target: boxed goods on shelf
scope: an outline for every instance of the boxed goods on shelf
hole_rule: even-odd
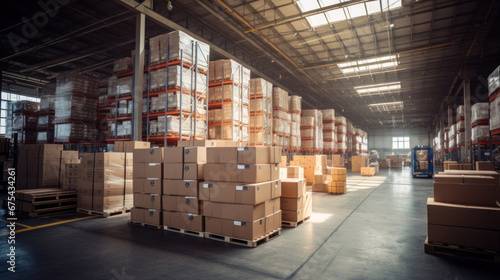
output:
[[[495,130],[500,128],[500,98],[498,97],[491,101],[489,105],[490,111],[490,130]]]
[[[489,75],[488,80],[488,88],[489,94],[490,96],[497,91],[500,87],[500,66],[499,66]]]
[[[114,61],[113,69],[113,73],[124,73],[132,71],[132,67],[133,63],[132,58],[128,57],[124,57],[126,58],[121,58]]]
[[[464,107],[465,106],[461,105],[457,107],[456,112],[457,121],[462,118],[464,118]]]
[[[273,109],[281,109],[287,112],[289,111],[289,105],[290,107],[289,101],[289,97],[288,92],[278,87],[274,87],[273,90]]]
[[[22,100],[23,101],[16,101],[12,103],[12,112],[16,113],[17,112],[25,111],[32,112],[38,112],[40,109],[40,104],[36,102],[34,102]]]
[[[481,102],[483,103],[477,103],[471,106],[471,122],[473,123],[479,120],[489,120],[490,116],[489,115],[489,103],[485,102]]]
[[[55,110],[55,96],[53,95],[44,95],[40,97],[40,111],[51,111]]]
[[[97,137],[97,130],[95,124],[75,123],[63,123],[59,124],[55,124],[54,139],[56,141],[81,140],[95,140]]]

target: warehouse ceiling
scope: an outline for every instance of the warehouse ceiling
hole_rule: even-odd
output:
[[[135,16],[138,10],[145,11],[147,16],[146,38],[173,30],[173,26],[180,26],[218,47],[211,55],[211,60],[232,56],[243,62],[257,72],[293,93],[303,96],[305,108],[335,108],[338,115],[344,115],[357,126],[364,129],[396,127],[400,128],[431,127],[443,101],[460,101],[459,88],[463,79],[470,77],[472,95],[484,101],[486,78],[500,63],[500,35],[496,27],[500,26],[500,1],[396,0],[365,1],[315,0],[171,0],[172,10],[167,9],[168,0],[155,0],[152,10],[144,7],[143,1],[125,0],[58,0],[20,1],[9,0],[3,4],[0,29],[1,39],[0,59],[4,83],[12,90],[22,90],[21,86],[38,87],[53,80],[59,71],[76,71],[96,76],[104,81],[110,76],[114,59],[129,56],[135,41]]]

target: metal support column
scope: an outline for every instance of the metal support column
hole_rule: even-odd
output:
[[[470,154],[471,134],[471,119],[470,86],[470,79],[468,78],[464,81],[463,85],[464,93],[464,113],[465,135],[465,141],[464,146],[461,150],[461,155],[462,161],[470,162],[471,158],[470,159]]]
[[[142,141],[142,124],[143,90],[143,73],[144,69],[145,43],[145,15],[142,13],[138,13],[136,20],[136,31],[135,54],[134,68],[133,70],[135,74],[134,77],[134,95],[133,102],[134,100],[133,109],[133,141]]]

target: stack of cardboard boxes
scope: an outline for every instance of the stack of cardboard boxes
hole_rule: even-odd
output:
[[[386,155],[386,158],[390,160],[390,168],[402,168],[403,164],[402,163],[403,159],[401,155]]]
[[[323,174],[323,170],[325,170],[327,166],[327,162],[326,155],[302,156],[294,155],[293,159],[294,160],[290,162],[290,166],[298,166],[304,168],[304,176],[306,180],[306,184],[309,185],[313,184],[315,181],[315,176],[316,174],[320,175]]]
[[[273,84],[261,78],[250,79],[250,146],[272,146],[272,121],[273,123],[272,115],[273,111],[272,96],[272,92]]]
[[[80,174],[80,165],[81,161],[78,157],[78,153],[79,152],[75,151],[76,155],[76,159],[69,159],[65,164],[61,164],[61,188],[67,190],[77,190],[78,184],[79,181],[81,177]]]
[[[281,198],[281,202],[282,220],[284,225],[295,226],[302,221],[306,220],[311,216],[312,212],[312,193],[306,191],[306,185],[304,179],[294,179],[290,178],[288,179],[282,180],[281,184],[282,190]]]
[[[149,148],[145,149],[134,149],[134,156],[133,187],[134,207],[131,211],[131,222],[151,225],[156,226],[161,226],[162,224],[162,183],[163,162],[165,157],[163,148]]]
[[[184,230],[194,231],[200,233],[204,232],[204,222],[201,213],[201,204],[199,194],[199,184],[204,180],[204,170],[206,165],[207,157],[206,147],[174,147],[165,149],[165,157],[163,197],[163,225],[168,229],[177,231]]]
[[[450,164],[455,164],[458,162],[454,161],[444,161],[443,164],[443,169],[444,171],[449,170],[450,170]]]
[[[344,194],[347,192],[346,179],[347,175],[346,174],[346,168],[337,168],[333,167],[335,168],[330,168],[331,180],[328,184],[328,193],[333,194]]]
[[[457,162],[455,163],[448,163],[448,166],[446,170],[472,170],[472,167],[470,162]]]
[[[273,87],[273,101],[272,99],[273,106],[273,127],[272,125],[273,133],[273,138],[272,142],[273,146],[289,147],[289,141],[291,129],[291,120],[289,96],[288,92],[278,87]]]
[[[335,147],[337,136],[336,138],[335,116],[335,110],[333,109],[324,109],[326,110],[321,110],[323,119],[323,147],[324,151],[331,152],[335,151]]]
[[[434,190],[434,198],[429,198],[427,203],[428,221],[428,240],[425,247],[426,252],[434,252],[434,246],[441,244],[447,244],[483,250],[500,251],[500,245],[500,208],[498,204],[500,200],[499,174],[493,171],[448,171],[435,175]]]
[[[344,160],[344,158],[339,154],[334,154],[331,156],[332,158],[331,162],[329,162],[328,166],[339,167],[345,167]]]
[[[202,212],[205,217],[205,237],[221,240],[225,240],[234,238],[251,241],[258,240],[269,234],[279,231],[281,224],[281,212],[280,207],[281,185],[279,178],[281,151],[278,147],[218,147],[214,148],[207,148],[207,163],[205,167],[205,182],[200,183],[199,190],[200,198],[203,202]]]
[[[301,107],[302,96],[292,95],[289,98],[289,108],[291,115],[291,120],[290,145],[290,149],[297,150],[301,148],[301,137],[300,132],[302,105]]]
[[[77,187],[78,193],[78,209],[84,211],[93,211],[101,213],[108,213],[119,212],[131,208],[133,204],[132,186],[133,170],[133,153],[126,153],[109,152],[105,153],[83,153],[80,166],[80,173],[81,177]]]
[[[493,162],[481,161],[477,161],[475,170],[489,171],[493,171],[495,170],[495,166]]]
[[[372,176],[376,175],[376,171],[375,167],[361,167],[360,174],[361,172],[361,176]]]
[[[63,151],[63,146],[55,144],[28,144],[19,146],[17,176],[16,189],[32,189],[37,188],[60,187],[61,183],[61,166],[62,166],[78,158],[78,151]]]
[[[369,163],[368,162],[368,157],[364,155],[359,155],[361,156],[353,156],[351,157],[351,161],[352,171],[355,172],[360,172],[362,167],[367,167]]]

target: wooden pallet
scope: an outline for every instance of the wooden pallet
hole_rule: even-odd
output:
[[[124,214],[130,213],[131,210],[129,209],[125,209],[114,211],[106,212],[102,212],[93,210],[89,210],[81,208],[77,208],[77,212],[80,213],[91,215],[96,215],[101,216],[105,218],[116,216]]]
[[[159,225],[154,225],[146,223],[135,221],[129,220],[128,223],[142,226],[143,227],[147,227],[157,229],[161,229],[164,227]]]
[[[73,190],[63,190],[56,188],[47,188],[45,189],[36,189],[20,190],[16,192],[16,211],[27,214],[31,217],[36,217],[71,212],[75,211],[77,204],[77,193]]]
[[[425,253],[442,255],[446,255],[450,256],[483,261],[487,261],[491,262],[500,263],[500,252],[473,248],[462,246],[453,245],[428,241],[427,237],[424,244],[424,249]]]
[[[191,230],[184,229],[173,227],[168,226],[164,226],[163,229],[165,230],[179,233],[193,236],[202,237],[203,239],[204,235],[204,232],[195,231]]]
[[[300,221],[294,222],[286,221],[282,221],[282,226],[285,227],[289,227],[294,228],[298,226],[304,222],[310,219],[311,216],[307,217]]]
[[[281,235],[281,228],[279,228],[275,230],[256,239],[252,240],[247,240],[228,236],[216,234],[208,232],[205,232],[205,238],[237,245],[249,247],[256,247],[261,244],[265,242],[269,241]]]

